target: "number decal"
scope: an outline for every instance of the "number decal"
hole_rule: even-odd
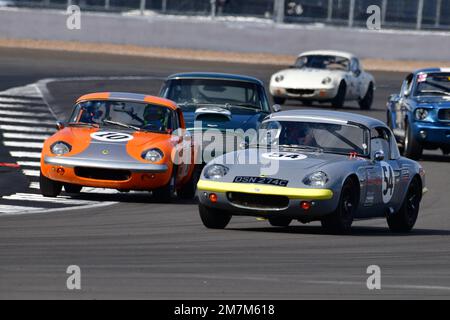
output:
[[[262,156],[265,158],[273,160],[291,160],[289,161],[296,160],[303,160],[307,158],[307,156],[303,154],[292,153],[282,152],[274,152],[270,153],[264,153]]]
[[[392,198],[394,193],[395,185],[394,172],[392,167],[386,162],[381,162],[382,176],[382,194],[383,202],[386,204],[390,202]]]
[[[133,136],[125,133],[109,132],[97,132],[92,134],[91,133],[91,138],[99,141],[108,142],[124,142],[129,141],[133,139]]]

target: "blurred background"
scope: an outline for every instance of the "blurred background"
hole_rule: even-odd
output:
[[[308,24],[313,23],[354,27],[364,27],[368,16],[367,8],[372,5],[376,5],[380,8],[383,28],[390,28],[426,30],[445,30],[450,28],[450,0],[27,0],[7,1],[0,0],[0,6],[12,6],[46,8],[56,8],[60,9],[72,4],[80,6],[82,10],[97,11],[120,12],[134,11],[138,14],[148,14],[152,12],[160,14],[183,15],[195,15],[216,17],[221,16],[231,16],[254,17],[288,23],[301,24]]]

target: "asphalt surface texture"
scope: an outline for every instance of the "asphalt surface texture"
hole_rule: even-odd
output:
[[[391,234],[384,220],[355,222],[352,235],[341,236],[324,234],[318,223],[303,225],[295,223],[289,228],[271,228],[267,222],[245,217],[235,217],[226,230],[207,230],[201,223],[195,201],[162,204],[143,194],[86,194],[80,196],[99,201],[116,201],[114,205],[86,210],[61,211],[37,214],[0,216],[0,299],[36,298],[41,299],[117,299],[313,299],[317,298],[338,299],[354,298],[361,299],[450,299],[450,201],[448,183],[450,159],[437,152],[427,152],[422,162],[427,174],[427,185],[430,191],[424,198],[416,227],[410,235]],[[190,71],[214,71],[254,75],[268,83],[269,76],[279,68],[272,66],[180,61],[88,54],[61,53],[27,50],[0,49],[0,90],[26,85],[45,78],[131,76],[155,77],[141,80],[100,79],[94,80],[79,79],[51,82],[48,86],[50,104],[57,116],[62,118],[69,113],[74,99],[84,93],[98,91],[128,91],[157,94],[163,78],[172,73]],[[404,74],[374,72],[378,85],[373,110],[364,113],[385,121],[385,105],[389,95],[399,90]],[[366,283],[368,276],[367,267],[374,264],[381,268],[382,290],[368,290]],[[81,268],[81,290],[67,290],[67,267],[74,264]],[[304,106],[290,101],[283,109],[331,108],[325,105]],[[10,180],[0,172],[0,179],[12,185],[27,187],[21,180]],[[360,113],[356,104],[349,104],[343,110]],[[1,163],[5,147],[0,146]]]

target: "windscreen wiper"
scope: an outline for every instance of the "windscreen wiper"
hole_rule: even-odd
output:
[[[277,147],[288,149],[292,149],[309,150],[315,152],[323,152],[324,150],[323,148],[317,147],[308,146],[300,145],[280,145]]]
[[[141,128],[135,126],[129,125],[122,123],[109,120],[104,120],[103,123],[114,125],[130,129],[132,129],[136,131],[141,131]]]

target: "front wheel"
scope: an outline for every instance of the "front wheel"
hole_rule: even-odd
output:
[[[273,100],[275,104],[282,105],[286,102],[286,98],[279,97],[273,96]]]
[[[369,87],[364,97],[359,101],[359,105],[361,110],[370,110],[373,103],[374,95],[374,87],[372,83],[370,83]]]
[[[39,179],[40,184],[40,188],[41,194],[45,197],[50,197],[54,198],[60,195],[60,194],[62,190],[62,184],[56,181],[54,181],[44,176],[42,172],[40,172],[40,181]]]
[[[332,102],[332,106],[335,108],[342,108],[344,105],[346,97],[346,92],[347,90],[345,82],[341,82],[339,86],[338,92],[336,96],[333,100]]]
[[[202,221],[205,227],[211,229],[225,229],[231,220],[232,216],[221,210],[206,207],[200,204],[199,207],[199,213]]]
[[[192,176],[188,182],[178,190],[177,191],[177,195],[180,199],[189,200],[195,198],[197,189],[197,184],[199,180],[201,172],[201,168],[200,168],[196,166],[193,171]]]
[[[420,207],[421,197],[422,190],[421,189],[420,184],[416,178],[411,183],[408,189],[407,194],[400,210],[393,215],[387,218],[387,222],[389,227],[392,232],[408,233],[412,230],[417,220]]]
[[[334,213],[323,218],[321,222],[323,228],[328,232],[338,234],[345,234],[350,233],[354,217],[354,214],[357,208],[358,202],[358,194],[356,188],[351,180],[348,180],[344,185],[342,189],[339,203],[338,207]]]
[[[165,203],[170,203],[174,197],[175,193],[175,186],[176,176],[177,172],[176,167],[174,167],[172,176],[169,182],[166,186],[153,190],[152,194],[153,194],[154,199],[155,198],[159,201]]]
[[[413,132],[408,124],[406,127],[404,146],[404,155],[409,158],[415,160],[419,160],[421,157],[423,153],[423,148],[419,142],[418,142],[413,133]]]

